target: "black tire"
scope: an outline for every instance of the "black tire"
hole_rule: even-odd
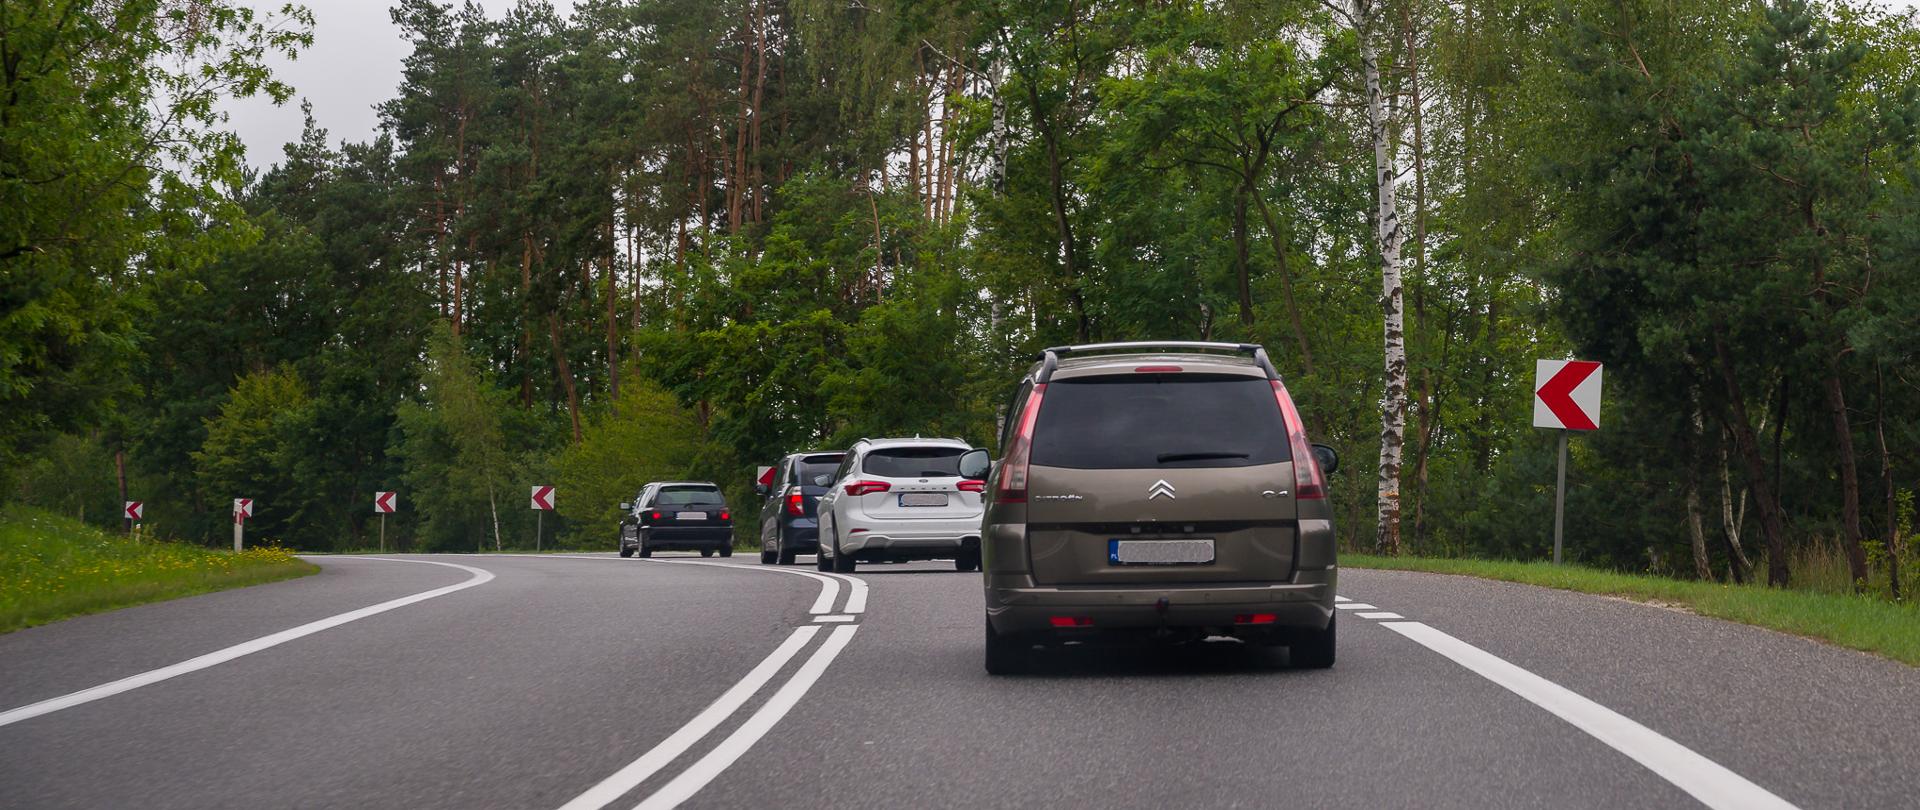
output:
[[[984,666],[988,674],[995,676],[1017,675],[1030,671],[1032,662],[1032,653],[1031,646],[995,632],[989,620],[985,624],[985,643]]]
[[[832,570],[831,559],[823,553],[816,553],[816,566],[818,571],[827,572]]]
[[[703,549],[699,552],[703,558],[707,558],[712,556],[714,552],[712,549]]]
[[[795,563],[797,552],[783,548],[777,552],[777,564],[782,565],[792,565]]]
[[[643,541],[638,550],[638,556],[642,558],[650,558],[652,555],[652,549],[645,546]]]
[[[1334,666],[1336,655],[1336,617],[1330,618],[1326,629],[1303,631],[1300,637],[1288,647],[1289,664],[1296,669],[1325,669]]]
[[[980,566],[980,557],[978,552],[961,551],[954,561],[955,570],[961,572],[977,571]]]
[[[842,554],[838,554],[833,559],[833,571],[839,573],[855,573],[857,566],[857,561],[851,556]]]
[[[733,552],[733,548],[729,546],[730,547],[725,547],[719,550],[719,555],[724,558],[730,558]]]
[[[636,550],[634,548],[623,544],[619,550],[619,556],[623,558],[632,558]]]
[[[774,564],[776,559],[776,553],[762,549],[760,557],[760,563],[764,565]]]

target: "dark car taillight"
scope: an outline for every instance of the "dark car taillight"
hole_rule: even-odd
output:
[[[718,517],[720,521],[725,522],[730,521],[730,512],[723,510],[719,512]]]
[[[661,519],[662,513],[658,511],[652,511],[649,516],[650,520],[657,521]]]
[[[1291,451],[1295,480],[1295,498],[1302,500],[1324,500],[1326,496],[1325,480],[1311,447],[1307,441],[1302,420],[1282,381],[1274,380],[1272,385],[1285,422]]]
[[[799,488],[795,487],[788,492],[786,499],[785,510],[787,514],[794,516],[804,516],[803,494]]]
[[[1017,428],[1002,463],[1002,469],[995,493],[995,501],[999,503],[1026,503],[1027,497],[1031,443],[1033,430],[1046,386],[1044,382],[1033,386]]]

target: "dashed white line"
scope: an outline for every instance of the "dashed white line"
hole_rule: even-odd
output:
[[[855,621],[856,616],[840,614],[842,615],[826,615],[816,616],[813,620],[817,623],[842,623]]]
[[[482,569],[439,561],[377,557],[346,557],[353,559],[363,559],[426,564],[458,569],[472,573],[472,577],[460,583],[418,593],[343,613],[234,645],[178,663],[0,713],[0,727],[122,693],[220,664],[325,630],[375,615],[483,584],[494,579],[494,574]]]
[[[1361,612],[1357,614],[1362,618],[1372,620],[1395,620],[1404,618],[1400,614],[1391,612],[1381,611],[1376,612]]]
[[[1342,603],[1336,603],[1335,608],[1345,610],[1374,610],[1378,609],[1374,605],[1356,602],[1346,602]]]
[[[634,761],[561,807],[561,810],[597,810],[616,800],[677,758],[734,713],[788,663],[820,631],[819,626],[798,626],[787,639],[743,678],[678,730]]]
[[[828,638],[786,683],[753,715],[716,747],[638,805],[637,810],[668,810],[690,798],[739,758],[793,708],[846,646],[859,628],[854,624],[835,627]]]

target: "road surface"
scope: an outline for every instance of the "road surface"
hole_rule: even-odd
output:
[[[0,636],[0,807],[350,807],[354,808],[913,807],[1894,807],[1919,805],[1920,670],[1802,639],[1619,600],[1451,576],[1343,570],[1339,662],[1331,671],[1292,671],[1227,641],[1186,649],[1068,650],[1028,677],[991,678],[982,671],[980,579],[942,564],[870,565],[851,577],[700,557],[623,560],[610,555],[316,557],[324,572],[308,578],[115,611]]]

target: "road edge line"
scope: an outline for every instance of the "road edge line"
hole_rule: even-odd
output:
[[[399,608],[483,584],[496,578],[492,572],[464,565],[428,560],[395,559],[382,557],[341,555],[335,558],[358,559],[428,564],[465,570],[474,575],[463,582],[406,596],[339,614],[230,646],[168,666],[140,673],[86,689],[44,700],[0,713],[0,727],[98,700],[217,665],[328,629]]]
[[[1795,805],[1683,745],[1582,695],[1429,625],[1415,621],[1384,621],[1377,623],[1441,655],[1552,714],[1647,768],[1706,806],[1718,810],[1796,810]]]

